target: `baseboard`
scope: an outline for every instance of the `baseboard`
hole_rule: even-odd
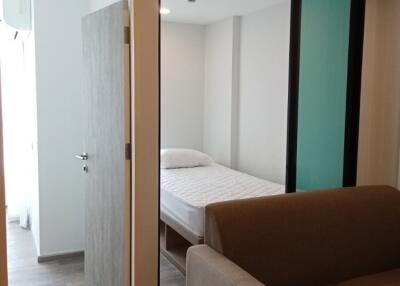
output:
[[[20,222],[20,218],[17,216],[11,216],[13,217],[7,216],[7,222],[10,223],[18,223]]]
[[[38,256],[37,261],[38,259],[38,263],[43,263],[48,262],[65,259],[72,258],[74,258],[84,256],[84,251],[76,251],[74,252],[63,253],[59,254],[47,255]]]

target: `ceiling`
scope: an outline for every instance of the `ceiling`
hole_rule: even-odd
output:
[[[288,0],[197,0],[193,3],[186,0],[161,0],[161,6],[170,9],[171,13],[168,15],[162,15],[162,20],[164,21],[199,24],[208,24],[232,16],[240,16],[263,9],[276,3],[290,1]]]

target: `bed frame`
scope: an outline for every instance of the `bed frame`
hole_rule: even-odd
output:
[[[187,250],[190,246],[199,244],[203,244],[204,238],[196,235],[190,231],[185,227],[169,216],[161,211],[160,218],[160,250],[162,254],[184,274],[186,274],[186,254]]]

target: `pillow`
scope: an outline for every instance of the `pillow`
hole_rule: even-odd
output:
[[[191,168],[194,167],[206,166],[212,164],[213,160],[207,155],[201,152],[195,150],[187,149],[162,149],[161,152],[160,163],[160,167],[163,169]]]

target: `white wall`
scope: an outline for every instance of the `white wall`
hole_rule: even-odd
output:
[[[89,0],[89,8],[90,12],[93,12],[103,8],[120,1],[121,0]]]
[[[205,27],[200,25],[182,24],[162,22],[161,27],[161,139],[161,144],[162,148],[189,148],[199,150],[203,150],[203,109],[204,87],[204,61]]]
[[[173,147],[192,148],[204,151],[209,154],[218,162],[227,166],[231,166],[232,160],[232,119],[233,61],[234,17],[206,26],[177,23],[162,22],[161,38],[161,144],[163,148]]]
[[[24,42],[25,60],[27,72],[27,88],[25,89],[31,91],[31,100],[30,104],[33,108],[32,113],[32,121],[29,130],[33,133],[31,134],[32,146],[32,182],[33,180],[32,188],[29,195],[29,201],[30,227],[38,253],[40,253],[40,221],[39,204],[38,159],[37,118],[36,75],[35,43],[35,38],[33,30]]]
[[[290,15],[290,0],[283,3],[277,4],[259,12],[248,15],[242,16],[241,29],[240,76],[240,91],[239,144],[238,167],[242,171],[283,184],[285,182],[287,123],[288,79],[289,57]]]
[[[81,18],[89,9],[88,2],[80,0],[58,1],[34,0],[34,23],[36,59],[37,114],[38,126],[38,150],[39,186],[40,243],[39,255],[48,255],[73,251],[84,250],[84,179],[80,161],[74,159],[74,155],[82,152],[84,114],[82,108],[82,54],[81,31]]]
[[[284,184],[286,173],[287,111],[289,61],[290,1],[287,0],[258,12],[238,17],[232,17],[205,26],[204,55],[203,151],[209,154],[219,163],[265,179]],[[191,96],[196,92],[196,101],[201,102],[201,91],[202,77],[189,75],[187,71],[200,72],[199,59],[203,59],[199,47],[199,39],[194,46],[194,40],[198,35],[198,31],[192,29],[193,25],[181,24],[171,24],[164,27],[162,33],[162,147],[187,147],[194,146],[188,138],[201,138],[200,134],[196,132],[200,125],[198,112],[203,109],[200,104],[196,107],[194,98],[184,97],[187,90],[192,89]],[[189,109],[191,114],[197,114],[189,120],[186,113]]]
[[[226,166],[231,166],[231,150],[232,96],[232,90],[233,42],[233,30],[234,22],[233,17],[207,26],[206,31],[205,60],[205,86],[204,109],[204,151],[211,156],[218,162]]]

